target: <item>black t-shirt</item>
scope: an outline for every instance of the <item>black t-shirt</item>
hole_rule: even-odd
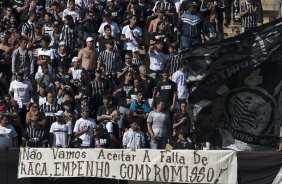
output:
[[[144,89],[143,91],[144,99],[152,98],[153,94],[153,91],[155,86],[155,82],[153,78],[149,76],[147,76],[146,79],[142,79],[141,82],[141,84]]]
[[[173,149],[192,149],[192,144],[190,142],[186,141],[178,141],[174,144]]]
[[[115,38],[111,36],[108,37],[110,38],[105,38],[105,36],[103,36],[98,39],[99,48],[99,52],[101,52],[105,50],[106,50],[106,46],[104,45],[106,45],[106,41],[108,40],[112,40]]]
[[[110,115],[116,108],[112,106],[107,107],[104,105],[100,106],[98,109],[97,116],[106,115]]]
[[[118,102],[118,106],[121,106],[129,108],[129,105],[127,105],[126,100],[128,96],[130,90],[133,89],[133,85],[131,84],[125,84],[124,82],[120,84],[117,89],[122,89],[122,93],[121,91],[117,96]]]
[[[176,135],[177,134],[181,131],[185,131],[183,132],[190,134],[190,121],[187,113],[185,114],[183,114],[183,113],[179,111],[177,112],[173,115],[173,122],[174,124],[177,123],[185,117],[187,118],[185,122],[178,127],[177,128],[175,131]]]
[[[127,98],[128,99],[134,100],[137,99],[137,94],[136,93],[137,91],[142,91],[143,99],[146,100],[144,97],[144,92],[143,94],[144,90],[143,86],[141,86],[139,90],[138,89],[133,87],[131,90],[130,88]]]
[[[123,63],[119,66],[117,71],[121,73],[125,70],[126,67],[128,67],[132,69],[134,75],[139,75],[139,70],[138,66],[134,64],[130,65],[126,64],[127,63]]]
[[[168,105],[172,104],[172,101],[174,92],[176,92],[176,84],[174,82],[170,81],[165,82],[161,81],[157,84],[156,88],[157,90],[160,94],[159,93],[160,99],[166,104],[164,105]]]
[[[83,23],[83,27],[85,32],[88,33],[97,33],[98,31],[98,25],[100,25],[101,21],[101,15],[99,10],[95,8],[93,10],[87,9],[84,13],[83,19],[87,17],[91,17],[92,19],[93,20],[88,20]]]

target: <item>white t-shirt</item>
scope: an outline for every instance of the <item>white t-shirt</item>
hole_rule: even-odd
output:
[[[176,83],[177,87],[177,95],[178,99],[187,99],[189,92],[188,94],[188,89],[186,85],[186,80],[188,79],[188,75],[187,73],[183,73],[183,72],[179,70],[174,73],[173,73],[172,77],[172,81]]]
[[[5,126],[0,125],[0,149],[4,149],[4,148],[13,146],[13,138],[16,137],[17,137],[17,133],[14,128],[13,125],[9,124]]]
[[[50,129],[50,133],[52,133],[54,134],[53,138],[53,142],[52,144],[53,146],[60,145],[63,147],[65,147],[69,144],[67,143],[68,139],[68,135],[70,135],[72,134],[72,130],[70,124],[60,124],[57,122],[53,122]]]
[[[127,26],[123,27],[122,32],[121,34],[125,35],[125,37],[130,39],[131,40],[126,40],[124,43],[124,50],[133,50],[131,49],[135,48],[139,49],[139,45],[135,38],[134,38],[132,34],[134,34],[136,38],[137,37],[141,37],[142,35],[142,31],[140,27],[135,27],[132,31],[129,26],[128,24]]]
[[[154,50],[151,52],[149,52],[150,64],[150,69],[154,71],[158,71],[163,70],[165,62],[166,62],[166,55],[162,52],[158,52]]]
[[[98,32],[102,35],[104,35],[104,26],[108,24],[111,26],[111,31],[112,29],[111,35],[115,38],[117,38],[119,33],[120,33],[120,29],[117,23],[113,21],[109,24],[108,22],[103,22],[100,26]]]
[[[80,20],[80,13],[78,9],[76,9],[73,11],[71,11],[67,9],[66,8],[63,12],[63,16],[62,14],[63,18],[67,15],[71,15],[73,17],[74,21]]]
[[[72,76],[73,79],[79,79],[80,81],[83,72],[83,68],[81,67],[80,67],[76,69],[73,68],[75,67],[71,67],[70,69]]]
[[[55,58],[55,53],[54,49],[43,50],[42,48],[38,48],[36,51],[35,57],[36,55],[36,57],[43,56],[49,56],[51,60],[54,60]],[[52,73],[53,69],[51,65],[49,63],[48,65],[49,73],[53,74]],[[37,72],[40,72],[38,73],[42,72],[42,70],[41,66],[39,66]]]
[[[16,100],[20,108],[21,108],[23,104],[25,105],[29,102],[30,98],[30,92],[32,92],[32,86],[29,80],[23,80],[22,82],[15,80],[13,81],[12,81],[9,88],[9,92],[12,92],[15,100]]]
[[[83,134],[78,138],[81,138],[83,140],[82,145],[83,146],[90,146],[91,140],[92,140],[94,131],[92,130],[96,128],[96,124],[95,120],[90,118],[86,119],[81,118],[77,120],[75,124],[73,132],[81,132],[84,128],[88,128],[89,126],[89,131]]]

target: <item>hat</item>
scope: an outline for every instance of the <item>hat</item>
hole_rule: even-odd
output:
[[[64,112],[61,110],[60,110],[56,113],[53,114],[56,116],[60,116],[64,117]]]
[[[116,110],[115,110],[111,113],[111,117],[113,117],[115,115],[120,115],[120,112]]]
[[[85,99],[89,99],[90,98],[86,95],[84,95],[80,98],[83,100]]]
[[[76,62],[79,61],[79,58],[77,57],[73,57],[72,60],[72,62]]]
[[[132,52],[139,52],[139,49],[135,47],[132,49]]]
[[[33,121],[38,121],[39,117],[38,119],[38,116],[34,115],[35,116],[32,116],[30,120]]]
[[[83,106],[82,111],[83,112],[89,112],[90,110],[88,106]]]
[[[63,46],[64,45],[65,47],[66,43],[64,41],[60,41],[62,42],[59,42],[59,46]]]
[[[93,39],[92,37],[88,37],[86,40],[86,42],[90,42],[94,40]]]

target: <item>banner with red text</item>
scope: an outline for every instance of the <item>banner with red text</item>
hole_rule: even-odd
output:
[[[225,150],[218,150],[208,151],[202,150],[198,151],[188,150],[174,150],[170,151],[160,150],[152,150],[142,149],[134,151],[123,149],[75,149],[53,148],[21,148],[18,169],[18,178],[35,177],[89,177],[108,178],[128,180],[143,181],[195,183],[206,183],[237,184],[237,157],[235,151]]]

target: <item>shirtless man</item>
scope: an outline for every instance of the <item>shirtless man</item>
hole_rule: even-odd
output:
[[[1,36],[0,51],[0,52],[2,56],[0,59],[1,70],[3,70],[3,71],[10,80],[11,74],[12,73],[6,73],[10,71],[11,63],[12,47],[8,42],[8,36],[6,34],[2,34]]]
[[[80,50],[78,54],[78,58],[81,60],[82,66],[86,71],[93,70],[96,68],[97,62],[97,58],[98,54],[97,53],[93,48],[93,41],[94,41],[92,37],[88,37],[86,40],[86,47]]]
[[[158,15],[157,13],[157,18],[154,19],[150,22],[148,30],[148,33],[151,34],[157,31],[157,26],[158,22],[162,20],[164,21],[163,16],[164,18],[164,11],[159,11]],[[169,26],[169,23],[165,21],[165,26],[168,34],[171,34],[171,30]]]

